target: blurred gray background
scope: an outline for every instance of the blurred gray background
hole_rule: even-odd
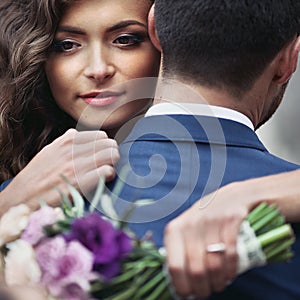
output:
[[[261,140],[270,152],[284,159],[300,164],[300,132],[299,134],[300,125],[300,62],[296,72],[291,79],[282,103],[277,111],[271,119],[257,131],[258,134]]]

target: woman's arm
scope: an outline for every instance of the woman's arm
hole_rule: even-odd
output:
[[[27,204],[30,208],[35,209],[39,207],[41,199],[45,201],[50,205],[55,206],[60,203],[60,195],[58,191],[68,192],[66,183],[62,176],[67,178],[70,183],[80,190],[83,194],[87,193],[97,185],[101,175],[105,176],[106,180],[112,179],[115,173],[113,166],[119,159],[119,155],[117,143],[113,140],[108,138],[106,134],[102,131],[93,131],[79,132],[74,129],[72,129],[41,150],[32,160],[12,181],[0,194],[0,216],[7,211],[10,207],[23,203]]]
[[[276,204],[289,222],[300,222],[300,170],[269,176],[230,184],[203,198],[188,210],[168,224],[165,233],[165,246],[168,254],[167,263],[172,279],[178,293],[184,296],[194,294],[200,297],[204,297],[224,289],[229,281],[236,277],[238,258],[236,248],[237,237],[241,223],[253,207],[263,201]],[[214,243],[224,243],[226,248],[225,253],[206,253],[206,246]]]

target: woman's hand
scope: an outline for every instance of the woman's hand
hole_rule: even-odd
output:
[[[118,146],[115,140],[108,138],[105,132],[101,131],[91,131],[79,132],[74,129],[70,129],[63,135],[42,149],[5,189],[0,195],[0,204],[1,202],[0,214],[3,214],[9,207],[24,203],[33,209],[39,208],[40,200],[46,201],[50,205],[54,206],[59,205],[61,199],[58,190],[68,193],[67,185],[63,177],[67,178],[68,182],[75,186],[81,193],[86,194],[97,186],[101,176],[104,176],[106,180],[114,179],[115,173],[113,165],[119,160],[119,155]]]
[[[238,261],[236,242],[241,223],[251,210],[262,201],[277,205],[282,214],[288,222],[300,222],[300,169],[290,172],[284,173],[232,183],[203,198],[192,207],[168,224],[165,233],[165,245],[167,253],[167,262],[170,274],[177,293],[184,296],[193,295],[201,298],[209,295],[213,292],[218,292],[225,288],[228,282],[236,277]],[[222,243],[226,246],[224,252],[207,253],[206,249],[208,245]]]
[[[237,274],[238,259],[236,247],[237,238],[240,226],[252,206],[255,202],[247,198],[247,191],[241,183],[235,183],[224,187],[217,191],[203,198],[186,211],[181,215],[169,223],[165,231],[165,246],[167,254],[167,264],[172,281],[176,291],[180,296],[186,297],[190,295],[194,295],[195,299],[208,297],[212,292],[220,292],[227,286],[228,282],[234,279]],[[217,244],[225,245],[225,251],[215,251],[209,252],[206,250],[208,245]]]

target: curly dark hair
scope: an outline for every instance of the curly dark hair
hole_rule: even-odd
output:
[[[76,128],[76,121],[59,108],[52,96],[45,73],[44,66],[49,52],[53,44],[55,33],[60,20],[68,6],[79,0],[1,0],[0,7],[0,127],[0,182],[15,176],[41,149],[70,128]],[[150,5],[155,1],[148,0]]]
[[[58,107],[51,93],[44,69],[48,54],[53,44],[55,33],[60,20],[68,6],[79,0],[1,0],[0,5],[0,125],[0,182],[15,176],[43,147],[65,132],[69,128],[76,128],[76,121]],[[151,5],[154,0],[147,0]]]
[[[70,1],[66,0],[24,0],[20,1],[8,0],[2,0],[0,6],[0,92],[0,182],[17,174],[41,148],[75,124],[73,120],[60,110],[51,96],[44,70],[44,64],[47,57],[47,53],[53,42],[55,32],[60,18]]]

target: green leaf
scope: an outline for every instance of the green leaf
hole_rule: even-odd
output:
[[[101,197],[102,198],[105,185],[105,180],[104,176],[101,176],[96,190],[95,195],[94,195],[92,200],[90,204],[89,211],[92,212],[96,209],[101,201]]]
[[[101,198],[101,206],[104,213],[107,217],[116,220],[120,219],[119,218],[114,208],[112,199],[106,194],[104,194]]]
[[[60,194],[62,201],[62,208],[64,211],[68,211],[72,209],[73,206],[70,200],[67,195],[60,190],[61,189],[56,188],[56,191]]]
[[[113,201],[114,203],[115,201],[119,195],[120,195],[123,188],[125,184],[126,180],[126,178],[131,169],[129,165],[125,165],[120,171],[118,175],[118,179],[115,184],[114,188],[111,193],[113,195],[111,196]]]
[[[84,201],[81,195],[72,185],[68,184],[68,188],[72,197],[73,202],[74,204],[72,210],[73,214],[74,212],[74,217],[80,218],[81,217],[84,215]]]

